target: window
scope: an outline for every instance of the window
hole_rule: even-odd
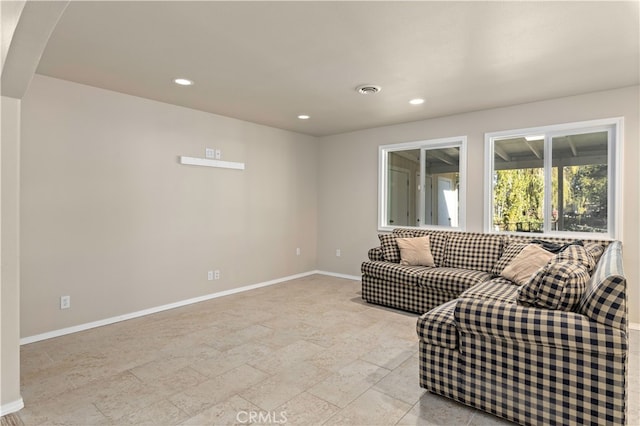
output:
[[[450,138],[381,146],[379,152],[379,230],[390,230],[397,227],[439,227],[464,229],[464,200],[466,161],[466,137]]]
[[[619,190],[622,119],[601,120],[485,134],[487,158],[487,199],[485,232],[526,232],[543,233],[616,237],[619,231],[617,204]]]

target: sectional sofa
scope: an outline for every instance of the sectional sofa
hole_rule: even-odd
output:
[[[540,234],[530,237],[399,229],[392,233],[380,235],[381,246],[369,251],[369,260],[362,264],[362,296],[367,301],[419,313],[417,324],[419,343],[420,385],[428,390],[521,424],[625,424],[627,407],[627,372],[628,342],[626,284],[622,266],[621,242],[584,240],[575,244],[566,239],[540,239]],[[433,266],[403,265],[399,243],[426,236],[429,240]],[[523,264],[523,259],[531,263],[540,262],[541,266],[525,279],[506,274],[517,263]],[[527,250],[542,251],[545,245],[557,249],[542,261],[529,255]]]

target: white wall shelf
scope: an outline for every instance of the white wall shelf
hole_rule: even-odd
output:
[[[180,156],[179,160],[181,164],[190,165],[212,167],[233,169],[244,170],[246,164],[238,162],[233,162],[202,158],[182,156]]]

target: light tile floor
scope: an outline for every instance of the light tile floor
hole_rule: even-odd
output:
[[[287,282],[99,328],[23,346],[21,351],[23,408],[18,419],[26,425],[51,424],[61,425],[144,424],[154,425],[271,424],[308,425],[506,425],[511,423],[424,391],[419,387],[417,339],[415,331],[416,315],[366,304],[360,299],[360,282],[318,275]],[[640,332],[632,332],[630,364],[630,424],[640,424],[640,368]]]

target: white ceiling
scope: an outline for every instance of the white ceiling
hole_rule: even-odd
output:
[[[344,1],[298,2],[70,2],[46,46],[37,73],[302,133],[320,136],[459,113],[640,84],[640,44],[639,2],[348,2]],[[359,95],[354,87],[365,83],[380,85],[383,91],[375,95]],[[171,82],[177,76],[195,80],[193,87],[179,87]],[[427,101],[421,106],[410,106],[408,100],[420,96]],[[304,122],[296,118],[302,112],[312,117]]]

